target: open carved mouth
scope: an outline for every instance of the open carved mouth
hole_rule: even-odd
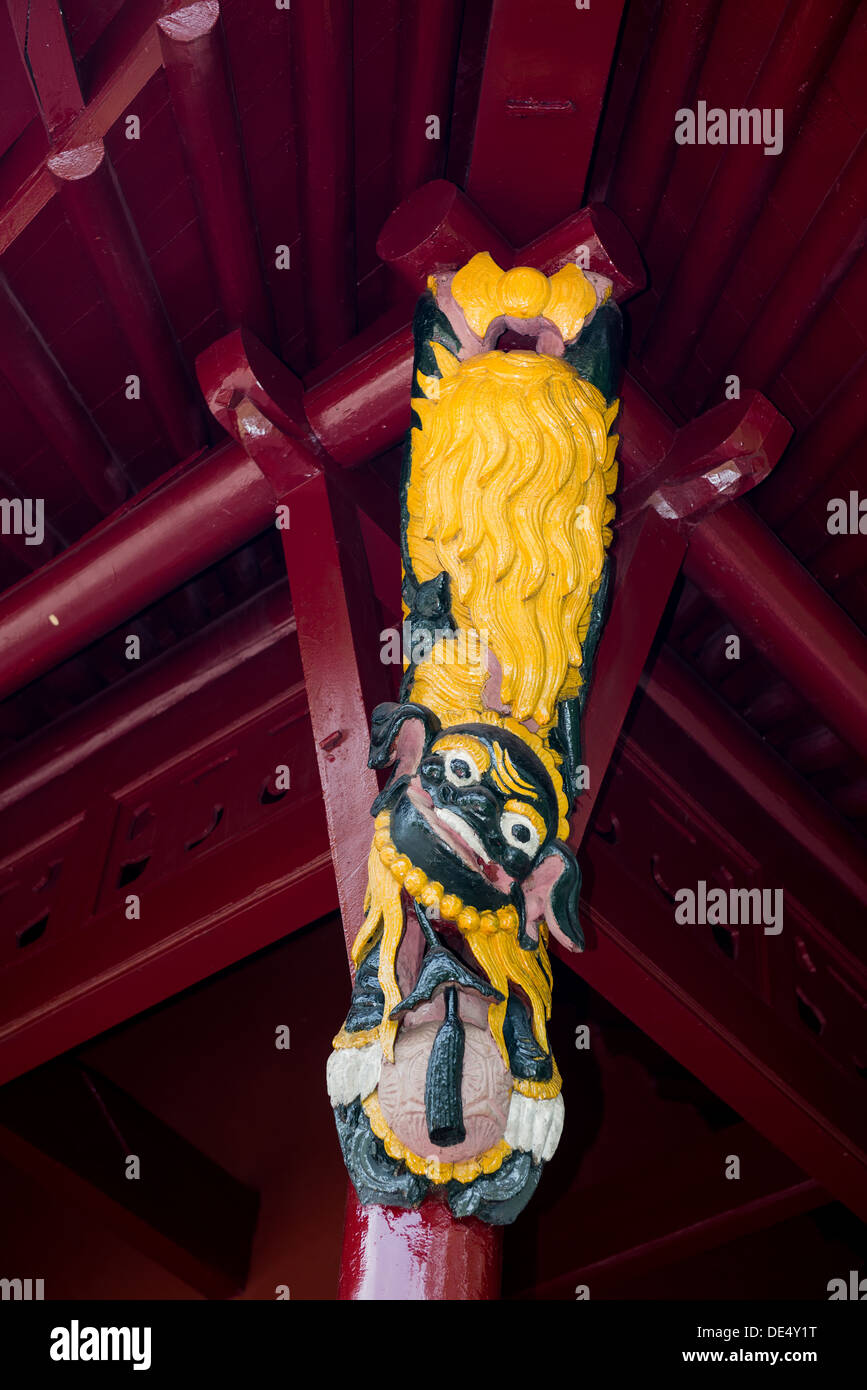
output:
[[[432,809],[436,818],[446,826],[457,838],[463,842],[476,858],[486,864],[490,862],[490,857],[487,853],[480,838],[476,833],[458,813],[436,807]]]
[[[486,878],[485,867],[491,863],[490,857],[477,834],[459,814],[436,807],[428,793],[421,788],[410,786],[407,790],[408,798],[442,841],[449,846],[472,871]]]

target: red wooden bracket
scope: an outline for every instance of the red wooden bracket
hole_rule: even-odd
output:
[[[628,233],[613,213],[600,204],[582,209],[520,249],[514,248],[464,192],[445,180],[435,180],[414,191],[388,218],[377,242],[377,252],[415,297],[425,288],[427,277],[435,271],[456,268],[480,250],[487,250],[503,270],[517,264],[530,264],[550,275],[585,250],[581,266],[610,278],[615,299],[622,302],[644,288],[645,274],[640,254]]]
[[[214,342],[196,358],[196,371],[208,408],[221,426],[240,442],[242,432],[235,420],[235,412],[242,396],[246,397],[276,429],[289,438],[305,442],[313,453],[319,449],[304,412],[302,383],[249,329],[239,328]]]
[[[727,501],[733,500],[764,481],[782,455],[794,430],[762,393],[750,390],[740,399],[725,402],[678,430],[670,450],[658,466],[626,488],[617,502],[620,518],[626,518],[645,505],[653,507],[661,516],[694,526]]]

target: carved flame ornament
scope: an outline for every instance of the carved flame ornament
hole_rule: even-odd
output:
[[[577,910],[581,871],[567,841],[571,806],[580,787],[580,719],[604,612],[617,466],[614,385],[620,346],[620,317],[606,280],[569,264],[549,278],[530,266],[503,271],[483,252],[458,271],[431,277],[416,311],[412,427],[407,438],[402,484],[402,538],[405,656],[400,701],[373,712],[370,765],[394,769],[375,803],[364,918],[352,948],[357,973],[349,1014],[335,1041],[326,1076],[345,1160],[361,1202],[412,1207],[439,1193],[455,1214],[506,1224],[524,1207],[558,1144],[564,1119],[561,1080],[547,1036],[552,990],[549,933],[572,951],[584,946]]]

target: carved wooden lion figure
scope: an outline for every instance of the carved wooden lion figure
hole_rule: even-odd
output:
[[[580,869],[567,841],[580,761],[579,724],[604,611],[616,468],[614,381],[619,357],[620,319],[608,282],[569,263],[550,278],[527,266],[502,272],[485,252],[455,273],[433,275],[416,311],[413,416],[404,456],[401,529],[406,649],[400,703],[379,706],[372,719],[370,764],[394,769],[375,803],[365,916],[352,949],[357,971],[350,1010],[328,1063],[328,1086],[346,1162],[360,1201],[415,1207],[429,1194],[440,1192],[456,1214],[506,1224],[525,1206],[559,1140],[564,1118],[561,1081],[547,1038],[552,986],[549,933],[572,951],[584,946],[578,915]]]

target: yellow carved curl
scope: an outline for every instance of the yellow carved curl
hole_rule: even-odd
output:
[[[503,272],[487,251],[476,254],[451,280],[451,294],[463,312],[469,326],[478,337],[483,337],[493,319],[505,315],[513,318],[532,319],[544,316],[559,329],[564,342],[569,342],[577,336],[587,315],[595,308],[597,300],[595,288],[577,265],[570,262],[550,278],[537,269],[523,265]]]
[[[451,580],[452,613],[466,648],[468,633],[495,655],[502,669],[502,700],[518,722],[533,721],[544,736],[554,724],[559,701],[573,697],[581,686],[582,648],[611,533],[617,437],[608,434],[618,403],[607,409],[601,393],[561,359],[529,352],[487,353],[460,363],[454,357],[434,400],[419,397],[414,403],[422,428],[413,430],[407,542],[417,579],[423,582],[446,570]],[[434,708],[447,705],[476,713],[485,707],[481,693],[490,673],[485,662],[446,662],[436,650],[417,670],[413,698]],[[440,347],[438,361],[449,355]]]

